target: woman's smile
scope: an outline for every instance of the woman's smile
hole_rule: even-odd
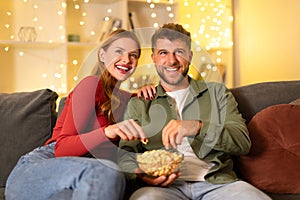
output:
[[[126,64],[118,64],[117,63],[116,68],[120,73],[125,74],[131,70],[133,68]]]

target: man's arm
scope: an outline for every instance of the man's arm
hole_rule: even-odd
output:
[[[199,151],[202,157],[208,154],[212,149],[223,152],[233,155],[238,155],[245,154],[249,152],[251,146],[251,142],[249,136],[248,130],[246,126],[245,122],[237,108],[237,102],[232,94],[224,85],[220,84],[215,85],[210,87],[210,95],[213,100],[211,101],[216,103],[214,104],[212,103],[210,119],[202,121],[202,126],[200,132],[197,139],[202,143]]]

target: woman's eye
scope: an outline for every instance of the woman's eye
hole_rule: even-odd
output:
[[[133,53],[129,55],[131,56],[131,57],[135,59],[139,58],[138,57],[138,54]]]
[[[115,52],[120,55],[124,54],[123,53],[122,50],[116,50]]]

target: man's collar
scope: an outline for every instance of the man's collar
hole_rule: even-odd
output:
[[[205,81],[203,80],[196,80],[190,77],[189,76],[190,89],[192,96],[196,96],[203,92],[203,91],[207,90],[207,85]],[[155,98],[157,98],[167,96],[167,95],[161,84],[162,83],[159,83],[156,88],[157,94]]]

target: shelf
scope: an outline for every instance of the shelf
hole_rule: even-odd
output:
[[[0,45],[5,45],[14,47],[23,48],[54,48],[59,47],[64,45],[64,43],[62,41],[61,43],[59,42],[26,42],[17,41],[5,40],[0,40]]]
[[[60,47],[66,45],[69,47],[74,48],[92,48],[97,47],[98,43],[80,42],[40,42],[24,42],[16,41],[4,40],[0,40],[0,45],[5,46],[10,46],[18,48],[53,48]]]
[[[96,47],[100,44],[97,43],[83,42],[69,42],[67,43],[68,47],[81,48],[87,48]]]

